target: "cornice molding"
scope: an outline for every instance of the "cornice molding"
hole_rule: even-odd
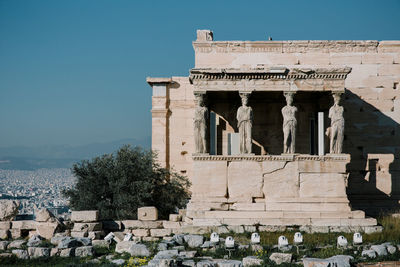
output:
[[[217,155],[193,154],[192,156],[193,160],[198,161],[256,161],[260,162],[267,161],[335,161],[350,162],[350,154],[329,154],[322,156],[315,155],[295,154],[270,155]]]

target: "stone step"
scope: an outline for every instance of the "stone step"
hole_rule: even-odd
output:
[[[323,226],[375,226],[377,223],[376,219],[372,218],[364,218],[360,219],[350,218],[314,218],[316,219],[308,218],[243,218],[223,218],[203,219],[199,219],[193,218],[193,226],[209,226],[232,225],[278,225],[289,226],[300,225]]]
[[[349,219],[353,218],[361,219],[365,217],[364,211],[351,211],[329,212],[312,212],[292,211],[294,212],[286,211],[222,211],[205,211],[203,212],[189,213],[194,215],[193,218],[198,219],[266,219],[270,218],[275,219],[285,218],[292,219],[309,219],[313,218],[317,219],[322,218],[333,219],[338,218]]]

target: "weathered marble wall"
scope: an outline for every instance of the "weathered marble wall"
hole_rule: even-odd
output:
[[[382,209],[399,209],[400,187],[400,41],[262,41],[258,42],[226,41],[205,41],[199,40],[194,42],[196,68],[231,68],[254,67],[258,65],[275,66],[281,65],[288,68],[303,67],[317,68],[322,67],[340,67],[347,66],[353,68],[345,81],[346,91],[341,103],[345,109],[345,136],[343,152],[351,154],[351,162],[346,168],[350,173],[347,190],[353,209],[363,209],[368,213],[376,213]],[[192,115],[194,106],[193,89],[187,77],[172,77],[173,83],[168,85],[168,99],[166,104],[169,111],[167,129],[168,135],[167,142],[163,143],[156,137],[161,129],[159,123],[153,124],[153,148],[169,146],[160,150],[160,158],[177,171],[192,178],[192,162],[191,155],[194,150]],[[278,102],[263,106],[260,99],[252,98],[249,103],[253,108],[256,122],[261,116],[265,116],[255,128],[254,138],[266,147],[267,152],[280,155],[282,142],[280,132],[282,120],[281,116],[272,115],[284,105],[283,95]],[[312,112],[312,105],[322,105],[327,108],[332,104],[332,98],[328,104],[321,100],[302,98],[299,92],[299,98],[295,97],[294,105],[298,106],[299,125],[298,148],[303,153],[308,151],[308,125],[304,129],[304,122],[308,121],[307,112]],[[225,113],[232,108],[234,112],[240,103],[240,99],[238,95],[235,103],[221,103],[220,109],[228,108],[220,113]],[[219,100],[217,95],[209,100],[218,112],[215,102]],[[231,114],[220,114],[230,122],[234,121]],[[329,119],[324,123],[329,126]]]

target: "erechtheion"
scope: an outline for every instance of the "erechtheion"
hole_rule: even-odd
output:
[[[159,163],[189,177],[192,183],[192,197],[187,207],[187,216],[193,219],[193,225],[253,225],[375,226],[377,220],[365,216],[374,216],[381,212],[399,209],[400,183],[400,41],[214,41],[212,31],[199,29],[193,45],[195,52],[195,67],[189,70],[189,77],[146,78],[153,90],[152,103],[152,149],[157,151]]]

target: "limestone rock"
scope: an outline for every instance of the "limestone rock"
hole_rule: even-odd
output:
[[[102,223],[100,222],[95,222],[93,223],[74,223],[74,226],[72,231],[88,231],[86,232],[93,231],[101,231],[102,229]]]
[[[180,257],[187,258],[194,258],[197,252],[198,251],[180,251],[179,254]]]
[[[29,247],[28,249],[28,253],[31,258],[48,257],[50,256],[50,252],[51,250],[50,248],[36,247]]]
[[[243,266],[241,261],[235,260],[221,260],[223,261],[218,261],[216,265],[218,267],[241,267]]]
[[[10,235],[10,231],[8,230],[0,230],[0,239],[8,239],[8,238]]]
[[[173,236],[173,241],[177,243],[179,245],[183,245],[185,241],[184,239],[184,235],[182,234],[177,234]]]
[[[75,248],[75,256],[80,257],[94,256],[93,255],[94,251],[93,246],[81,246],[83,247],[79,247]]]
[[[60,241],[59,239],[58,246],[56,246],[60,249],[64,249],[69,248],[76,247],[80,244],[79,243],[75,238],[67,237],[63,237]]]
[[[51,248],[50,253],[50,257],[59,256],[60,252],[61,251],[57,248]]]
[[[27,250],[19,249],[14,249],[16,250],[12,250],[12,254],[16,255],[19,259],[29,259],[29,255]]]
[[[282,264],[283,263],[290,263],[292,259],[292,254],[288,253],[272,253],[269,259],[274,262],[278,265]]]
[[[19,202],[12,200],[0,200],[0,221],[10,221],[14,219],[18,213],[18,211],[20,204]]]
[[[6,250],[10,242],[8,241],[0,241],[0,250],[4,250],[2,251]]]
[[[365,256],[369,258],[375,258],[376,256],[376,252],[374,250],[370,249],[371,250],[363,250],[361,255],[365,257]]]
[[[36,230],[39,235],[46,239],[51,239],[57,230],[59,230],[61,226],[60,225],[58,222],[37,222],[36,226]]]
[[[179,254],[178,250],[166,250],[164,251],[160,251],[155,255],[153,259],[167,259],[175,257],[179,255]]]
[[[353,258],[353,257],[346,255],[338,255],[326,259],[310,258],[303,258],[303,263],[304,267],[328,267],[332,266],[343,267],[351,267],[350,262]]]
[[[194,260],[186,260],[182,262],[182,266],[189,267],[196,267],[196,264]]]
[[[28,230],[32,230],[36,229],[36,222],[33,220],[21,220],[19,221],[12,221],[12,228],[15,229]]]
[[[168,249],[168,244],[163,242],[162,242],[158,244],[157,249],[159,251],[169,250]]]
[[[18,249],[22,247],[26,242],[25,240],[16,240],[12,241],[8,246],[8,249],[14,248]]]
[[[156,207],[140,207],[142,208],[138,208],[138,212],[137,212],[139,221],[140,220],[158,220],[158,211]]]
[[[391,254],[394,254],[396,252],[397,248],[395,246],[388,244],[390,245],[386,245],[386,247],[387,251]]]
[[[190,248],[196,248],[202,246],[203,244],[204,237],[200,235],[185,235],[184,238],[185,242],[187,243]]]
[[[11,222],[9,221],[0,221],[0,230],[9,230],[11,227]]]
[[[76,240],[84,246],[88,246],[92,245],[92,240],[89,238],[83,237],[79,237],[81,238],[76,238]]]
[[[71,257],[75,256],[75,248],[67,248],[63,249],[60,249],[60,257]]]
[[[210,260],[202,260],[196,263],[198,264],[195,266],[200,267],[215,267],[216,265],[216,263]]]
[[[129,254],[130,252],[131,256],[138,257],[147,257],[151,254],[149,250],[146,246],[147,245],[141,244],[133,244],[129,249]]]
[[[378,256],[386,256],[387,254],[386,246],[382,244],[380,245],[375,245],[371,246],[371,248],[370,249],[375,251],[376,252]]]
[[[31,237],[28,241],[27,246],[30,247],[37,247],[42,243],[42,239],[39,235],[35,235]]]
[[[97,210],[88,210],[84,211],[72,211],[71,216],[71,221],[78,222],[94,222],[98,221],[99,217],[99,211]]]
[[[115,251],[115,252],[119,253],[123,253],[126,252],[131,254],[131,256],[135,256],[146,257],[150,256],[150,252],[146,246],[147,245],[141,244],[136,244],[136,242],[132,241],[122,241],[118,243],[117,244]]]
[[[257,266],[262,265],[263,261],[263,260],[258,258],[255,256],[250,256],[243,258],[242,261],[244,267]]]
[[[34,219],[38,222],[59,222],[59,220],[46,208],[44,208],[36,212],[36,219]]]
[[[110,246],[110,244],[105,240],[92,240],[92,245],[95,247],[102,247],[109,248]]]
[[[123,259],[114,259],[116,260],[111,260],[112,263],[119,266],[124,264],[125,262],[125,260]]]
[[[0,253],[0,258],[8,258],[13,256],[13,254],[11,253]]]

